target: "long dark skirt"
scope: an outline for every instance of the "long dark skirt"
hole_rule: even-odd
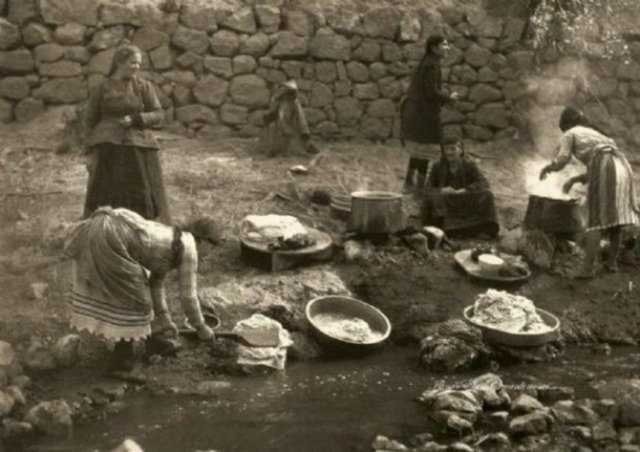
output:
[[[163,180],[158,150],[129,146],[125,146],[110,144],[101,144],[94,147],[91,151],[96,153],[95,160],[95,166],[89,180],[83,216],[87,218],[100,206],[122,207],[133,211],[146,218],[170,224],[170,215]]]
[[[452,194],[446,194],[434,192],[425,194],[422,212],[423,224],[439,227],[452,236],[470,236],[482,234],[487,234],[493,237],[497,236],[499,228],[493,195],[489,190]]]

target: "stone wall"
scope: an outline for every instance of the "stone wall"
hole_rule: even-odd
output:
[[[0,0],[0,74],[0,121],[28,121],[49,105],[82,103],[92,87],[105,80],[115,48],[127,39],[143,49],[145,76],[157,85],[169,118],[202,135],[234,134],[255,135],[260,130],[262,118],[275,85],[289,78],[297,79],[312,131],[326,138],[358,136],[383,140],[398,135],[398,104],[408,85],[409,77],[422,57],[425,38],[435,31],[444,31],[453,45],[445,64],[445,81],[463,96],[460,101],[444,108],[445,133],[483,141],[513,135],[531,107],[531,82],[526,76],[535,67],[533,53],[519,46],[525,23],[521,18],[488,16],[484,13],[449,9],[436,12],[398,10],[392,7],[380,7],[364,12],[289,9],[279,0],[236,0],[236,4],[215,0]],[[615,68],[605,79],[602,88],[608,93],[640,95],[640,71],[634,66],[630,69]],[[607,107],[625,114],[623,121],[635,120],[635,104],[640,110],[640,97],[634,103],[613,102]],[[545,89],[532,94],[542,96],[541,102],[556,102],[553,92]]]

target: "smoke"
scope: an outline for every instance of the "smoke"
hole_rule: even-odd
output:
[[[584,62],[569,58],[564,58],[554,65],[549,65],[540,75],[531,75],[524,79],[526,92],[534,102],[529,103],[528,108],[524,113],[533,144],[533,155],[525,155],[520,163],[523,181],[529,194],[557,199],[574,199],[584,196],[584,187],[576,183],[569,194],[563,193],[562,187],[569,178],[584,172],[586,168],[574,158],[563,171],[548,174],[544,181],[539,180],[540,170],[556,156],[562,133],[558,125],[561,113],[566,105],[574,105],[578,94],[590,90],[588,81],[592,76],[590,70]]]

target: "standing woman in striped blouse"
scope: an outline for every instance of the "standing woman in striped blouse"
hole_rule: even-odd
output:
[[[601,234],[607,234],[610,240],[610,250],[607,260],[604,264],[606,270],[613,272],[618,271],[617,260],[622,242],[622,226],[638,225],[640,210],[636,196],[631,166],[622,151],[618,149],[615,141],[601,132],[578,110],[567,106],[561,114],[559,126],[563,133],[557,154],[554,160],[541,170],[540,179],[544,179],[548,173],[562,170],[570,161],[573,156],[587,167],[586,173],[571,178],[562,186],[565,193],[569,192],[574,183],[588,184],[587,199],[588,218],[584,266],[578,278],[592,278],[595,274],[594,266],[598,253]]]

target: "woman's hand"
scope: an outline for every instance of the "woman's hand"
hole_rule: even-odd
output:
[[[133,122],[133,118],[129,115],[125,115],[120,121],[120,124],[127,128],[132,126]]]
[[[209,341],[215,338],[215,334],[212,328],[211,328],[207,325],[202,325],[197,328],[197,330],[198,338],[203,341]]]

